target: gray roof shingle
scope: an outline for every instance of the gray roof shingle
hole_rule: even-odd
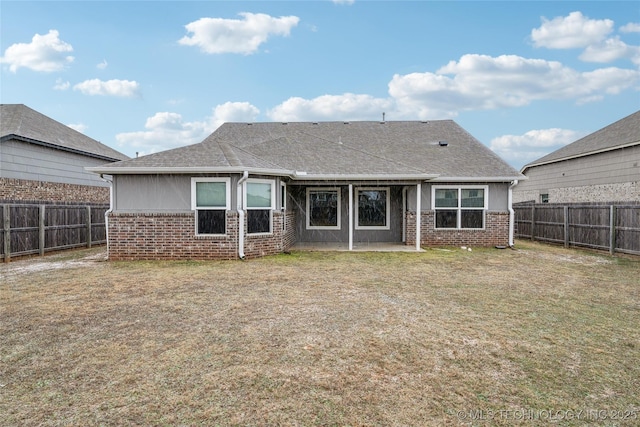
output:
[[[129,157],[75,130],[52,119],[22,104],[0,104],[0,138],[3,140],[11,138],[16,138],[24,141],[56,147],[63,150],[75,152],[103,159],[107,162],[130,159]]]
[[[481,179],[495,177],[516,179],[522,176],[488,148],[450,119],[426,122],[414,121],[311,122],[279,123],[225,123],[200,143],[91,169],[96,172],[111,173],[140,173],[167,172],[183,170],[212,172],[216,170],[245,169],[290,172],[305,172],[308,176],[323,177],[387,176],[414,175],[436,175],[440,177]],[[447,145],[442,147],[439,141],[446,141]]]
[[[530,167],[534,166],[583,156],[619,148],[631,144],[640,143],[640,110],[611,124],[599,130],[561,148],[534,161],[524,166],[523,171]]]

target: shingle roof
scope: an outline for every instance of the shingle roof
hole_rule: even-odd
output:
[[[206,172],[240,170],[280,172],[287,174],[299,173],[311,177],[339,177],[421,175],[455,178],[496,178],[515,179],[522,176],[484,145],[451,120],[425,122],[411,121],[373,122],[225,123],[201,143],[90,169],[96,172],[109,173],[144,173],[180,171],[199,171]],[[441,146],[440,141],[446,141],[446,146]]]
[[[130,159],[129,157],[75,130],[52,119],[22,104],[0,104],[0,136],[1,140],[12,139],[18,139],[28,142],[51,146],[64,150],[101,158],[108,162]]]
[[[534,166],[593,154],[620,148],[636,144],[640,144],[640,110],[599,130],[561,148],[534,161],[524,166],[523,171],[530,167]]]

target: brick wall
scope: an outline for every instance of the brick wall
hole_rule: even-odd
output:
[[[86,186],[82,185],[26,180],[4,178],[0,178],[0,201],[9,202],[38,203],[93,204],[109,204],[110,200],[109,191],[109,187]]]
[[[509,229],[509,212],[486,212],[485,223],[485,229],[481,230],[447,229],[435,229],[435,215],[434,211],[424,211],[421,216],[421,246],[475,246],[486,247],[498,245],[508,245]],[[407,245],[415,245],[416,216],[415,212],[408,212],[406,220],[407,228]]]
[[[237,231],[238,213],[234,211],[227,211],[226,236],[195,236],[195,212],[165,214],[121,213],[111,213],[108,218],[109,240],[109,260],[167,260],[190,259],[210,260],[217,259],[238,259],[238,235]],[[278,211],[273,211],[273,234],[245,235],[244,246],[245,258],[252,258],[280,253],[290,248],[293,243],[293,213],[284,214]]]

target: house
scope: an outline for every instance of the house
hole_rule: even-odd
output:
[[[22,104],[0,104],[0,202],[73,203],[109,203],[109,184],[97,175],[86,171],[85,167],[98,166],[102,164],[129,159],[125,155]]]
[[[343,244],[350,250],[362,243],[382,242],[408,246],[418,250],[425,245],[469,245],[480,246],[509,245],[512,238],[511,186],[522,176],[452,120],[441,121],[256,123],[225,123],[200,143],[120,162],[89,168],[92,172],[113,176],[111,211],[108,216],[109,259],[233,259],[281,253],[296,244],[311,243]]]
[[[528,179],[519,183],[513,190],[514,203],[519,202],[532,201],[540,203],[609,202],[640,202],[640,110],[626,117],[524,166],[521,171]]]

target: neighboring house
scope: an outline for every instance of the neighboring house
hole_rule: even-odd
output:
[[[299,243],[337,243],[350,249],[362,243],[379,242],[404,244],[417,249],[426,245],[506,246],[511,243],[510,187],[521,175],[452,120],[424,122],[313,122],[295,123],[225,123],[201,143],[90,169],[94,173],[113,175],[113,199],[108,221],[109,258],[115,259],[232,259],[280,253]]]
[[[98,176],[85,170],[85,168],[128,159],[125,155],[22,104],[0,104],[0,201],[11,202],[80,203],[109,203],[109,184]]]
[[[640,201],[640,110],[616,122],[524,166],[521,172],[529,178],[519,183],[513,190],[514,203],[519,202],[532,201],[540,203],[615,202]]]

